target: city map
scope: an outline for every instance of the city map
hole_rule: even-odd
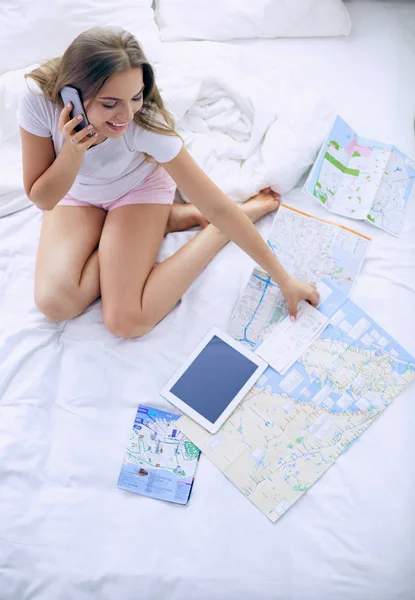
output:
[[[179,419],[178,426],[225,475],[273,522],[277,521],[319,478],[336,460],[374,421],[415,377],[415,359],[410,355],[370,317],[336,288],[335,283],[324,280],[333,292],[318,309],[331,318],[321,335],[283,376],[269,368],[217,433],[212,435],[186,416]]]
[[[268,244],[286,270],[295,277],[315,284],[326,277],[348,297],[361,267],[370,243],[369,238],[343,227],[317,218],[283,205],[279,209],[273,223],[268,239]],[[265,272],[256,267],[231,317],[227,332],[244,345],[252,348],[265,337],[271,327],[287,315],[287,305],[278,287]]]
[[[394,146],[359,137],[344,121],[341,117],[337,117],[326,141],[322,148],[305,184],[304,191],[317,199],[330,212],[357,219],[365,220],[398,237],[404,219],[406,208],[410,199],[415,193],[415,162]]]
[[[199,449],[177,428],[178,415],[147,406],[139,405],[118,481],[118,488],[147,496],[182,504],[187,504],[191,491],[200,453]]]

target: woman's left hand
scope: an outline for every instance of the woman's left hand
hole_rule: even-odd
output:
[[[315,285],[296,279],[289,275],[288,278],[280,288],[283,295],[288,304],[290,316],[295,319],[297,315],[298,303],[302,300],[308,301],[312,306],[317,307],[320,297]]]

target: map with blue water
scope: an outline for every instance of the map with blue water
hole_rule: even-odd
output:
[[[350,293],[370,244],[370,239],[356,232],[335,224],[317,218],[287,206],[281,205],[272,225],[267,241],[269,246],[288,273],[297,278],[315,284],[326,278],[347,297]],[[231,317],[227,332],[244,345],[252,348],[267,335],[270,329],[287,315],[288,308],[279,288],[264,271],[256,267]]]
[[[359,437],[415,377],[415,359],[366,313],[348,298],[329,280],[323,280],[332,292],[318,309],[330,319],[320,336],[283,376],[269,368],[218,432],[212,436],[187,417],[181,417],[179,424],[182,430],[221,471],[272,521],[278,520]]]
[[[154,498],[182,504],[188,503],[200,454],[199,449],[177,428],[177,421],[181,415],[166,412],[149,406],[139,405],[118,481],[118,488]]]

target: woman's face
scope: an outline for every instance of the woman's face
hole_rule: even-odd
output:
[[[125,133],[128,123],[132,121],[135,113],[142,108],[143,100],[143,92],[144,88],[142,67],[140,67],[112,75],[103,86],[94,100],[85,102],[85,108],[88,120],[94,127],[96,131],[100,134],[99,138],[102,142],[102,137],[116,138],[120,137]]]

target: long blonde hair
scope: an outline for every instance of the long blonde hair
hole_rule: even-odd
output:
[[[39,86],[44,96],[49,100],[63,108],[63,103],[59,93],[64,86],[71,85],[79,90],[83,101],[95,99],[103,85],[111,75],[138,67],[142,67],[144,87],[142,109],[134,114],[134,122],[146,129],[158,133],[176,135],[173,117],[166,109],[155,81],[154,72],[136,38],[129,32],[119,27],[94,27],[79,34],[68,47],[62,57],[53,58],[24,76],[34,80]]]

